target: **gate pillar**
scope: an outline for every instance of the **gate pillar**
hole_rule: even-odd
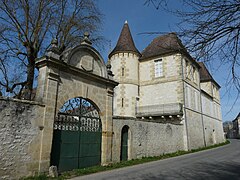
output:
[[[106,110],[106,114],[105,115],[106,121],[105,126],[102,133],[102,152],[103,150],[102,157],[102,165],[106,165],[112,162],[112,154],[113,130],[112,112],[113,104],[113,90],[109,88],[107,90]]]
[[[38,161],[39,163],[38,172],[47,172],[49,167],[50,161],[50,156],[52,143],[53,129],[53,124],[56,112],[56,108],[58,89],[60,79],[59,76],[59,72],[56,66],[53,66],[52,62],[59,63],[59,56],[58,52],[56,48],[54,48],[54,44],[52,44],[52,47],[45,56],[41,58],[36,60],[36,65],[39,69],[38,84],[36,95],[36,100],[45,104],[44,112],[43,110],[42,115],[42,121],[40,126],[41,130],[41,134],[39,140],[39,157]]]

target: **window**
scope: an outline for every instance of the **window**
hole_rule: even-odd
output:
[[[195,101],[195,110],[199,111],[197,110],[199,110],[199,105],[198,92],[196,91],[194,91]]]
[[[155,65],[155,77],[159,77],[163,76],[163,68],[162,59],[158,60],[156,60],[154,61]]]
[[[196,81],[196,69],[197,68],[193,67],[193,81]]]
[[[124,98],[122,98],[122,107],[124,107]]]
[[[186,61],[186,76],[188,79],[189,75],[189,63],[190,62]]]
[[[122,76],[124,76],[124,68],[122,66]]]

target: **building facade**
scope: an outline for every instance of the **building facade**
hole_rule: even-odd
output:
[[[240,113],[239,113],[236,118],[232,121],[233,126],[232,130],[233,128],[233,138],[240,138]]]
[[[118,40],[116,46],[109,55],[109,62],[111,63],[114,80],[120,83],[114,90],[113,117],[113,127],[114,135],[113,142],[114,161],[136,158],[147,156],[153,156],[173,152],[179,150],[188,150],[211,145],[223,142],[224,138],[221,115],[221,111],[219,91],[220,87],[210,74],[204,64],[193,59],[189,54],[174,32],[156,38],[140,53],[136,47],[133,40],[128,23],[125,22]],[[127,135],[127,141],[123,139]],[[128,157],[122,158],[123,154]]]

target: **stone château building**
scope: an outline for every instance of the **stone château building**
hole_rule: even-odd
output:
[[[179,40],[175,33],[171,33],[157,37],[140,53],[136,47],[130,32],[129,25],[125,22],[116,46],[109,55],[109,62],[111,63],[114,80],[120,83],[114,90],[113,119],[114,143],[113,149],[115,162],[124,159],[128,159],[137,158],[145,156],[154,156],[179,150],[188,150],[223,142],[224,140],[219,92],[220,86],[212,77],[204,64],[193,59]],[[122,138],[127,137],[127,141]],[[128,150],[124,149],[127,145]]]
[[[149,156],[155,156],[180,150],[188,150],[223,142],[224,138],[222,126],[219,91],[220,87],[210,74],[204,64],[196,61],[191,57],[176,35],[172,33],[157,37],[141,52],[136,48],[127,23],[125,23],[115,48],[109,55],[109,60],[107,66],[98,51],[92,47],[88,34],[84,35],[83,42],[77,46],[60,53],[56,40],[52,41],[52,46],[43,57],[36,59],[36,65],[39,69],[38,84],[34,101],[0,98],[0,160],[0,179],[16,179],[22,176],[34,175],[48,172],[49,166],[57,166],[58,172],[98,165],[103,165],[116,162]]]

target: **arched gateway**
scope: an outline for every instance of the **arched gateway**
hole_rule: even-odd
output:
[[[76,97],[78,98],[73,98],[64,103],[64,104],[60,109],[54,121],[54,126],[53,141],[51,155],[51,165],[57,166],[59,171],[65,171],[73,169],[77,169],[101,164],[101,154],[102,126],[98,108],[92,103],[88,100],[81,97]]]
[[[41,133],[39,140],[40,144],[38,160],[39,164],[37,165],[38,171],[43,172],[48,171],[49,165],[54,165],[58,167],[58,171],[62,172],[68,170],[79,168],[87,167],[99,164],[106,164],[112,161],[112,142],[113,130],[112,111],[113,89],[118,83],[112,80],[113,75],[108,65],[108,70],[104,63],[103,59],[97,50],[92,47],[86,33],[83,42],[79,45],[73,48],[68,49],[60,54],[56,41],[53,41],[52,46],[44,57],[36,60],[36,64],[39,70],[38,84],[36,100],[41,102],[45,105],[42,112],[42,121],[37,122]]]

